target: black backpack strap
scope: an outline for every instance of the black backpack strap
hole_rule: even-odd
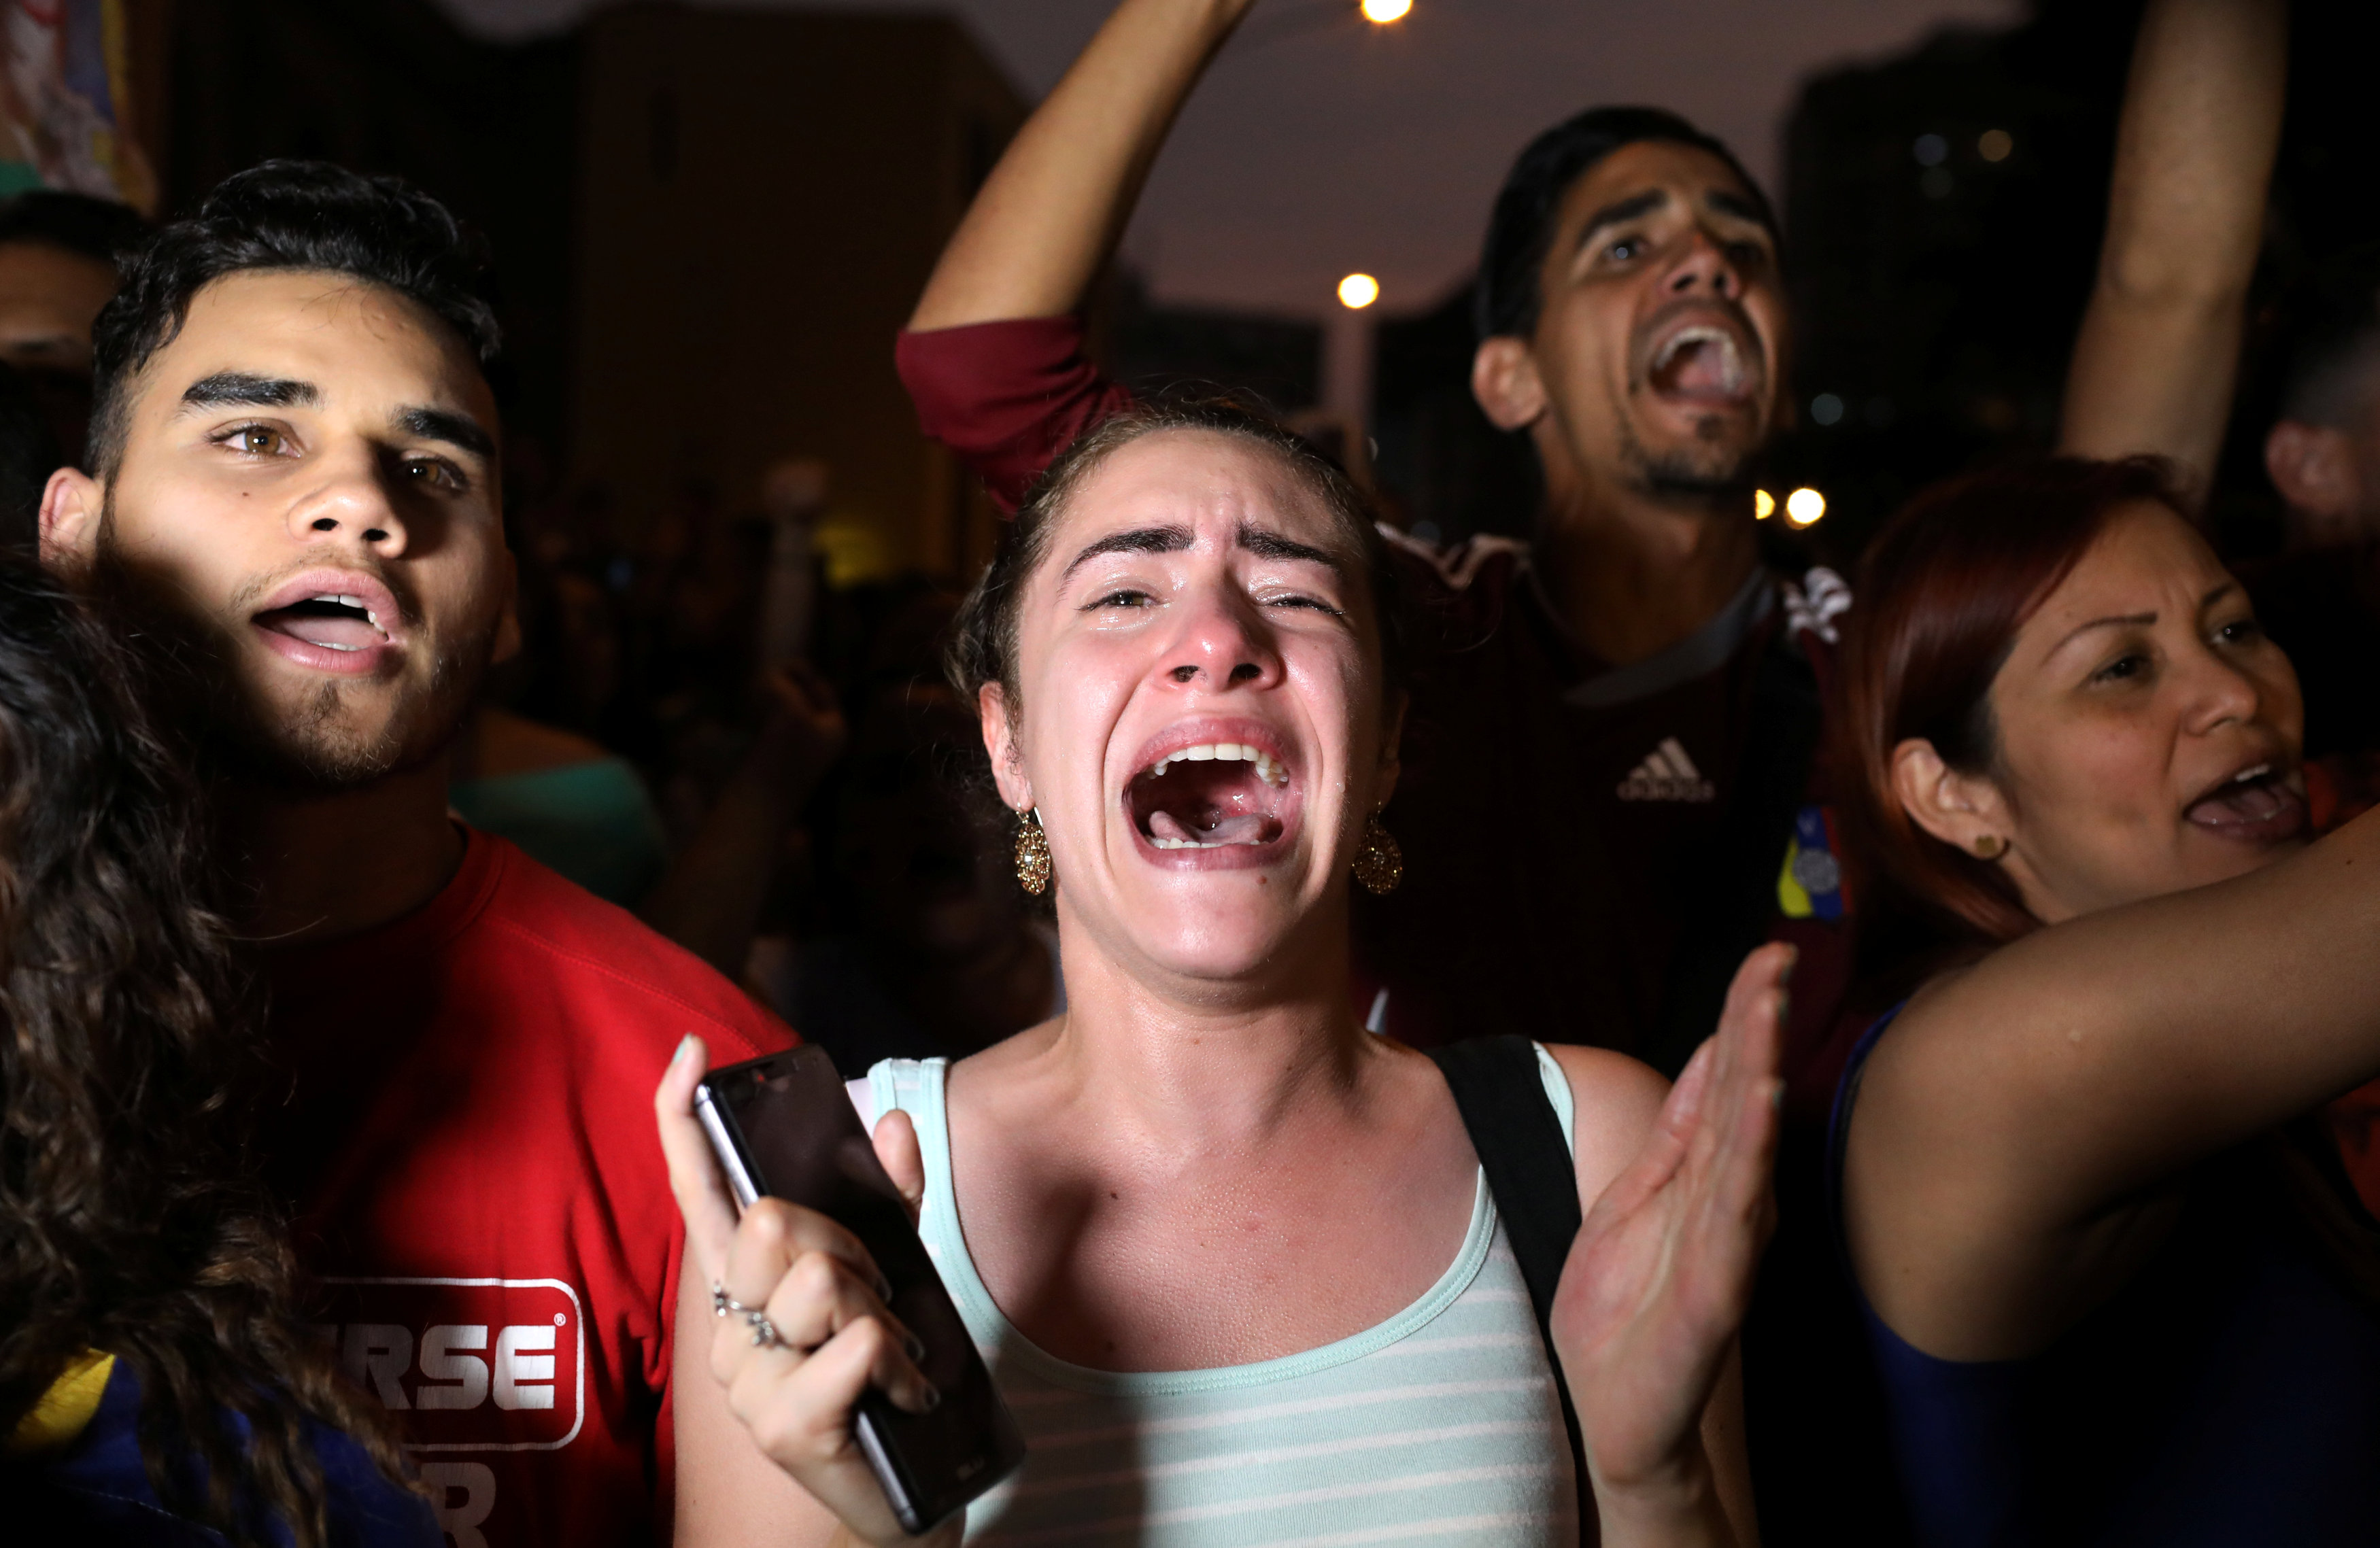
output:
[[[1596,1541],[1586,1528],[1597,1519],[1580,1427],[1549,1327],[1555,1290],[1583,1219],[1572,1155],[1540,1076],[1536,1048],[1529,1038],[1501,1035],[1466,1041],[1430,1050],[1456,1101],[1528,1292],[1555,1382],[1575,1469],[1583,1541]]]
[[[1767,940],[1778,908],[1777,883],[1808,788],[1821,734],[1822,700],[1815,674],[1790,625],[1779,628],[1757,661],[1743,750],[1728,805],[1706,851],[1692,859],[1692,873],[1711,878],[1708,905],[1693,919],[1677,944],[1667,979],[1658,1024],[1642,1053],[1645,1061],[1674,1081],[1700,1044],[1715,1032],[1732,978],[1746,956]]]

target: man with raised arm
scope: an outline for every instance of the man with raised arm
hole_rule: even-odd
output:
[[[1523,152],[1495,202],[1478,278],[1474,393],[1492,422],[1526,434],[1545,478],[1530,544],[1482,538],[1450,551],[1407,543],[1430,627],[1410,723],[1407,778],[1383,820],[1405,850],[1403,889],[1366,905],[1361,927],[1387,1030],[1422,1043],[1509,1030],[1604,1044],[1674,1067],[1710,1027],[1730,965],[1766,936],[1802,947],[1786,1066],[1797,1108],[1821,1113],[1844,1045],[1837,1025],[1849,974],[1848,912],[1816,760],[1833,620],[1851,600],[1834,575],[1779,576],[1761,564],[1752,501],[1757,460],[1790,414],[1788,318],[1770,205],[1725,148],[1672,114],[1595,109],[1547,131]],[[899,363],[925,423],[1012,505],[1054,453],[1123,398],[1084,358],[1076,311],[1118,236],[1179,107],[1252,0],[1125,0],[1018,137],[951,241],[899,345]],[[2181,367],[2237,345],[2222,307],[2244,291],[2277,131],[2279,25],[2275,8],[2240,0],[2159,0],[2143,27],[2103,282],[2078,350],[2067,439],[2088,453],[2151,449],[2220,427],[2223,403]],[[1487,843],[1518,812],[1529,843]]]
[[[1775,575],[1760,562],[1752,495],[1757,461],[1790,413],[1790,334],[1770,206],[1724,148],[1672,115],[1625,108],[1591,111],[1549,130],[1523,152],[1498,198],[1482,255],[1473,390],[1491,421],[1527,436],[1545,477],[1531,544],[1484,538],[1448,552],[1405,544],[1425,623],[1402,782],[1383,819],[1406,852],[1403,888],[1358,910],[1366,1005],[1386,987],[1385,1029],[1421,1042],[1500,1032],[1607,1044],[1674,1067],[1714,1023],[1727,971],[1764,937],[1801,947],[1784,1059],[1791,1118],[1779,1183],[1780,1228],[1746,1332],[1748,1413],[1762,1518],[1779,1539],[1806,1527],[1882,1542],[1899,1530],[1864,1347],[1824,1230],[1814,1140],[1861,1017],[1845,1011],[1852,945],[1823,770],[1816,767],[1834,628],[1850,595],[1832,574]],[[899,363],[924,422],[1012,505],[1052,455],[1125,397],[1084,359],[1077,308],[1114,245],[1179,108],[1252,0],[1125,0],[1011,147],[951,242],[899,344]],[[2082,454],[2176,454],[2203,490],[2228,400],[2205,377],[2230,365],[2279,128],[2284,23],[2277,0],[2152,0],[2130,83],[2107,255],[2075,359],[2064,441]]]
[[[1808,796],[1819,695],[1804,649],[1843,599],[1831,576],[1810,598],[1760,566],[1752,512],[1754,462],[1785,414],[1786,309],[1768,203],[1722,146],[1670,114],[1620,108],[1587,113],[1548,132],[1526,151],[1499,200],[1487,248],[1475,390],[1496,423],[1529,434],[1548,488],[1531,547],[1487,538],[1445,553],[1410,545],[1412,581],[1435,600],[1412,723],[1413,773],[1382,819],[1405,852],[1403,888],[1366,904],[1361,933],[1389,1031],[1420,1043],[1518,1030],[1632,1051],[1674,1070],[1711,1024],[1731,964],[1771,930],[1780,866]],[[1075,310],[1109,252],[1178,106],[1249,6],[1245,0],[1126,0],[1017,139],[950,245],[900,344],[900,364],[925,422],[1013,503],[1048,458],[1121,398],[1083,359]],[[1824,1024],[1844,977],[1840,889],[1823,887],[1790,927],[1803,949],[1794,1008],[1802,1029]],[[1777,725],[1775,754],[1746,771],[1745,730],[1754,719]],[[1522,812],[1524,846],[1480,841]],[[1703,920],[1699,939],[1681,944],[1687,916]]]
[[[650,1544],[669,1535],[673,1312],[684,1236],[642,1107],[656,1072],[689,1031],[711,1039],[723,1062],[783,1047],[790,1035],[710,968],[498,840],[449,818],[447,752],[491,662],[517,645],[512,572],[500,521],[500,429],[484,367],[497,342],[475,251],[443,206],[408,187],[318,163],[272,163],[234,176],[125,260],[123,287],[98,317],[91,470],[55,473],[41,512],[43,554],[154,649],[176,691],[166,705],[219,792],[222,848],[271,998],[274,1106],[263,1140],[266,1171],[298,1210],[298,1248],[327,1293],[317,1315],[354,1380],[395,1411],[455,1548]]]

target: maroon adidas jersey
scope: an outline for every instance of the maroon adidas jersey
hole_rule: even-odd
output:
[[[1823,790],[1805,792],[1803,821],[1819,838],[1767,860],[1718,850],[1745,749],[1755,666],[1786,631],[1825,682],[1833,615],[1849,602],[1841,583],[1821,571],[1797,585],[1760,573],[1697,634],[1645,661],[1609,670],[1569,636],[1545,599],[1522,545],[1484,538],[1451,552],[1424,553],[1425,623],[1399,790],[1385,817],[1406,853],[1406,885],[1383,899],[1358,895],[1359,953],[1374,981],[1389,989],[1383,1029],[1417,1044],[1498,1031],[1645,1053],[1653,1044],[1682,935],[1709,920],[1713,872],[1769,865],[1781,884],[1771,934],[1803,947],[1793,994],[1795,1063],[1828,1038],[1848,972],[1848,922]]]
[[[1840,580],[1820,570],[1796,583],[1762,574],[1698,633],[1650,659],[1610,670],[1569,637],[1531,576],[1525,545],[1487,538],[1447,551],[1397,538],[1420,635],[1402,779],[1383,818],[1405,853],[1405,882],[1386,899],[1357,892],[1358,1001],[1381,1029],[1418,1046],[1500,1032],[1645,1053],[1658,1023],[1681,938],[1710,918],[1714,870],[1774,867],[1778,910],[1769,934],[1801,945],[1786,1055],[1791,1102],[1804,1114],[1822,1114],[1848,1044],[1849,913],[1822,782],[1813,780],[1789,849],[1774,857],[1714,853],[1742,766],[1757,662],[1785,631],[1826,685],[1834,620],[1851,599]],[[1079,325],[1062,318],[1021,320],[902,335],[896,357],[927,433],[951,447],[1013,511],[1038,473],[1084,430],[1131,400],[1084,357]]]

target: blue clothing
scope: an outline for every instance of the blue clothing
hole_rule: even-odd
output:
[[[508,839],[538,862],[606,901],[633,910],[659,881],[668,864],[667,836],[641,777],[625,759],[608,757],[528,772],[455,782],[449,790],[449,805],[471,827]]]
[[[1935,1548],[1992,1548],[2018,1544],[2282,1545],[2289,1548],[2369,1543],[2380,1538],[2380,1321],[2343,1285],[2287,1194],[2268,1146],[2252,1145],[2204,1164],[2188,1179],[2183,1211],[2169,1238],[2117,1294],[2032,1359],[1974,1362],[1937,1359],[1907,1344],[1860,1298],[1888,1400],[1897,1457],[1920,1540]],[[1837,1092],[1828,1167],[1840,1242],[1843,1145],[1865,1061],[1899,1008],[1870,1028],[1853,1052]]]
[[[102,1543],[110,1548],[221,1548],[223,1536],[167,1512],[151,1485],[137,1440],[140,1386],[128,1361],[118,1360],[97,1411],[79,1435],[61,1452],[17,1462],[8,1470],[29,1474],[24,1486],[11,1486],[10,1515],[18,1529],[39,1528],[32,1535],[10,1541]],[[443,1548],[445,1539],[427,1501],[387,1481],[358,1445],[344,1433],[314,1426],[310,1436],[324,1476],[332,1543],[337,1548]],[[292,1541],[284,1525],[273,1519],[261,1524],[261,1536],[277,1544]]]

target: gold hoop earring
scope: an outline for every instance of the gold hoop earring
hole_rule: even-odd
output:
[[[1018,882],[1028,894],[1038,896],[1048,891],[1053,874],[1052,861],[1045,832],[1038,818],[1037,806],[1021,816],[1014,844],[1014,865]]]
[[[1363,845],[1354,862],[1353,868],[1355,877],[1369,892],[1377,896],[1389,894],[1400,885],[1403,871],[1403,862],[1400,846],[1376,813],[1367,818]]]
[[[2004,853],[2007,847],[2006,841],[1998,836],[1986,834],[1977,837],[1973,843],[1973,853],[1979,858],[1987,861],[1995,860]]]

